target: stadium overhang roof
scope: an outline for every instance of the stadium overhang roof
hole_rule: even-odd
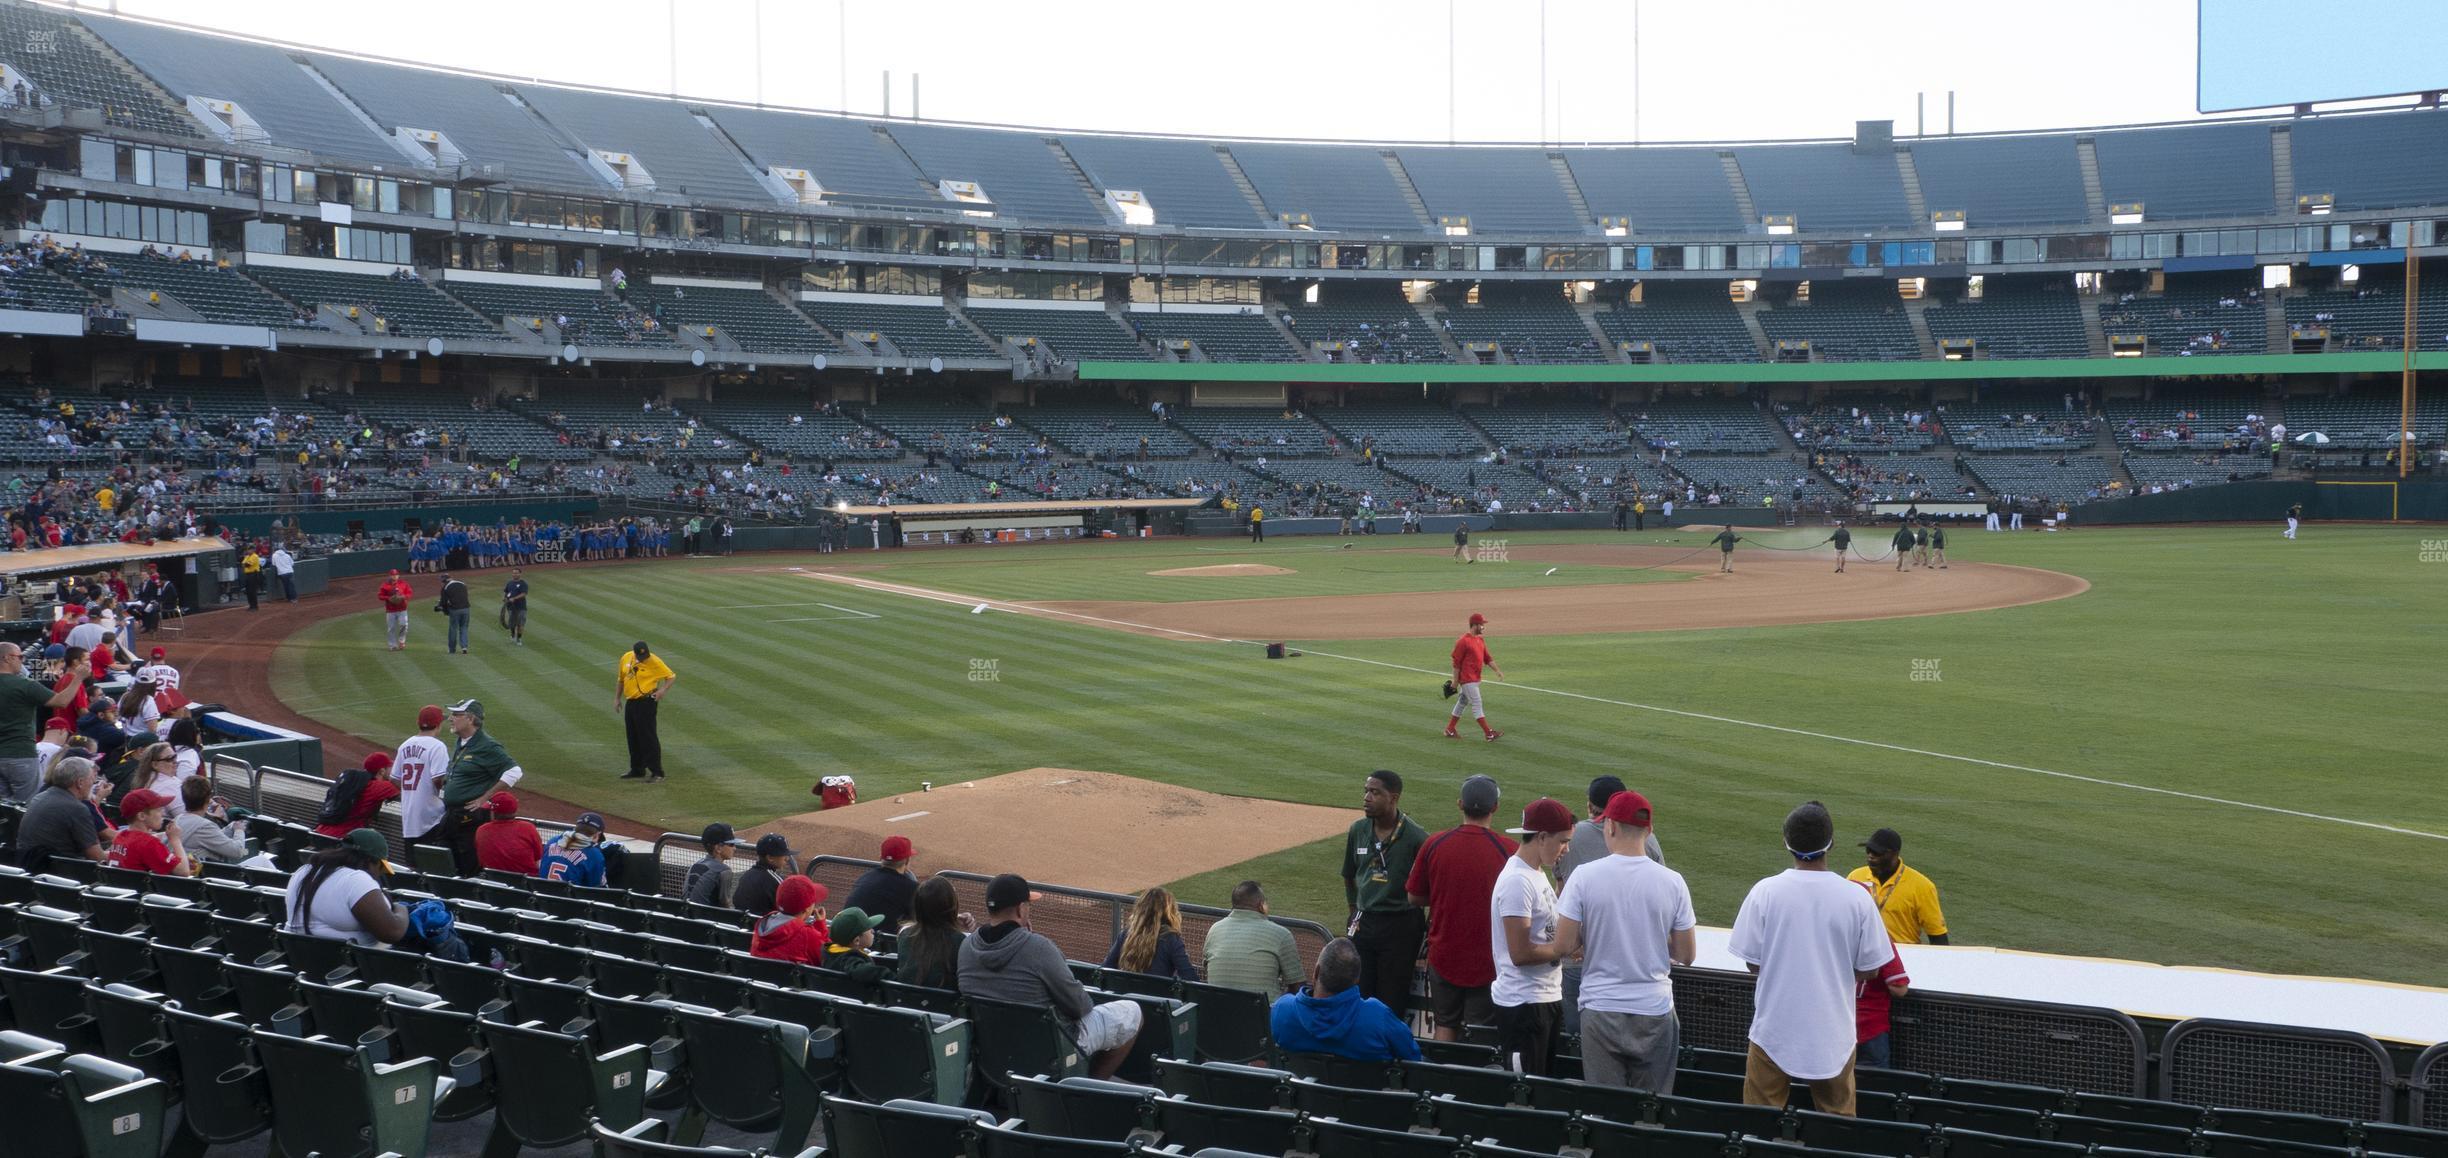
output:
[[[1077,376],[1082,381],[1171,382],[1251,382],[1309,384],[1724,383],[1851,383],[2029,379],[2181,378],[2267,375],[2395,373],[2403,369],[2403,354],[2392,351],[2218,356],[1834,363],[1498,365],[1081,362]],[[2418,353],[2417,370],[2448,369],[2448,352]]]

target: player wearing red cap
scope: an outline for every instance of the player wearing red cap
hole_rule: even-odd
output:
[[[398,570],[391,570],[387,581],[378,588],[377,595],[385,611],[388,645],[389,651],[405,650],[409,624],[408,607],[413,594],[410,583]]]
[[[1496,741],[1502,734],[1488,724],[1479,687],[1483,668],[1500,679],[1504,678],[1500,667],[1493,662],[1483,634],[1488,621],[1484,615],[1474,613],[1469,618],[1467,632],[1458,639],[1451,654],[1453,680],[1457,695],[1444,733],[1447,738],[1458,738],[1457,726],[1465,706],[1470,709],[1488,741]]]

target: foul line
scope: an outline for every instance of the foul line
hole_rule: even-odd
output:
[[[1558,689],[1508,682],[1506,687],[1601,704],[2002,770],[2015,771],[2089,784],[2367,829],[2405,836],[2448,841],[2448,835],[2364,820],[2327,815],[2173,789],[1936,751],[1682,709],[1621,700]],[[980,604],[1013,613],[1066,617],[1094,623],[1224,643],[1257,644],[1253,641],[1100,617],[1055,608],[972,597],[843,575],[818,575],[820,579],[945,603],[972,606]],[[1305,648],[1304,654],[1431,676],[1450,674],[1443,671]]]

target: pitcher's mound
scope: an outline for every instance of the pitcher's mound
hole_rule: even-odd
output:
[[[933,790],[870,798],[850,807],[786,817],[775,824],[804,853],[874,859],[883,836],[907,836],[914,844],[916,871],[923,877],[946,869],[991,874],[1014,871],[1038,882],[1128,893],[1344,833],[1354,817],[1350,810],[1220,795],[1107,772],[1035,768],[977,780],[935,782]],[[822,876],[837,892],[830,903],[839,907],[842,884]]]
[[[1237,577],[1294,574],[1293,569],[1270,565],[1242,563],[1235,563],[1168,569],[1148,572],[1149,576],[1164,577]]]

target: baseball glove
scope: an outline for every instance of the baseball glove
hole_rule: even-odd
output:
[[[1442,698],[1453,698],[1457,693],[1457,687],[1453,680],[1449,678],[1444,681],[1442,685]]]

